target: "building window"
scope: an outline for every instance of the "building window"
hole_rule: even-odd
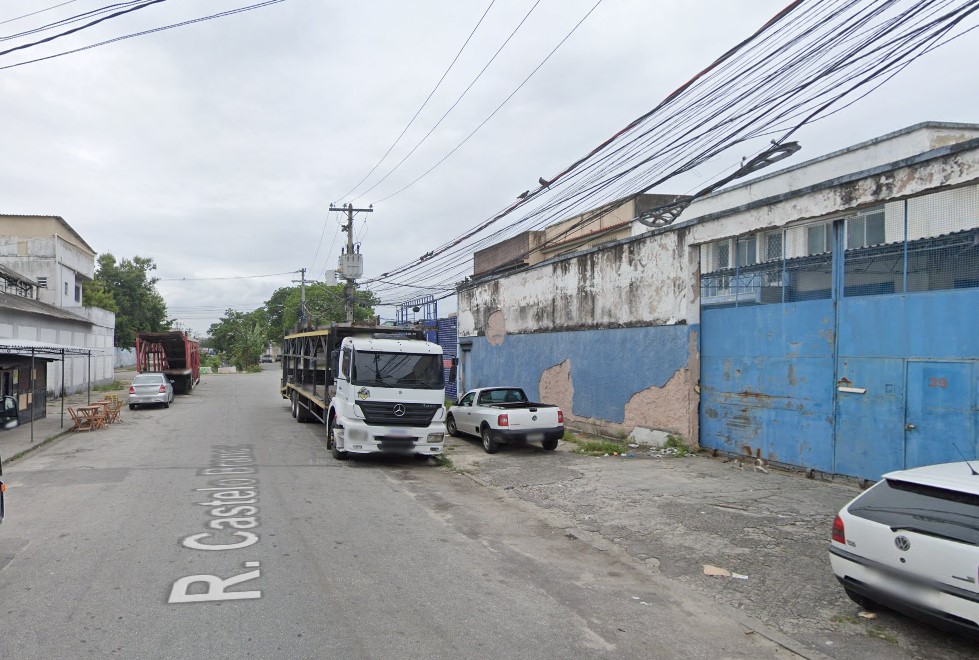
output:
[[[728,241],[720,241],[715,246],[715,261],[713,270],[718,270],[730,267],[730,245]]]
[[[769,232],[765,235],[766,245],[765,260],[770,261],[781,260],[783,256],[783,235],[781,231]]]
[[[47,277],[45,276],[39,276],[37,279],[37,284],[38,288],[42,288],[46,289],[47,287]]]
[[[847,220],[847,249],[856,249],[869,246],[883,244],[885,240],[885,217],[883,209],[875,209]]]
[[[66,295],[67,296],[69,292],[69,285],[66,281],[64,284],[64,295]]]
[[[756,238],[753,234],[752,236],[744,237],[737,239],[736,243],[737,255],[737,263],[738,267],[751,265],[757,262]]]
[[[80,303],[81,299],[81,288],[78,284],[75,287],[75,301]]]
[[[831,252],[832,246],[832,232],[830,223],[821,223],[807,226],[808,249],[807,254],[811,255]]]

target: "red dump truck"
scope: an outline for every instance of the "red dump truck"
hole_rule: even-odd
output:
[[[136,367],[138,372],[159,372],[165,374],[173,383],[175,393],[190,393],[195,385],[200,382],[200,343],[191,339],[183,332],[177,330],[168,332],[145,332],[137,334],[136,343]]]

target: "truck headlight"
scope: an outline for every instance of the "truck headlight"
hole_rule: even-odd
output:
[[[436,444],[444,442],[444,433],[432,433],[428,435],[427,442]]]

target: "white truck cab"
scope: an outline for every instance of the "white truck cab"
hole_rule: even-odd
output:
[[[335,458],[342,461],[351,453],[389,452],[427,456],[441,454],[444,448],[445,382],[442,347],[434,343],[417,339],[347,336],[330,357],[336,377],[328,412],[328,442]]]

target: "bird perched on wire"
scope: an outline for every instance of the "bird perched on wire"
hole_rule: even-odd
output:
[[[530,191],[528,190],[526,191],[525,191],[519,195],[518,194],[518,199],[524,199],[529,196]]]
[[[539,180],[539,184],[543,187],[549,187],[549,186],[551,182],[540,176]]]

